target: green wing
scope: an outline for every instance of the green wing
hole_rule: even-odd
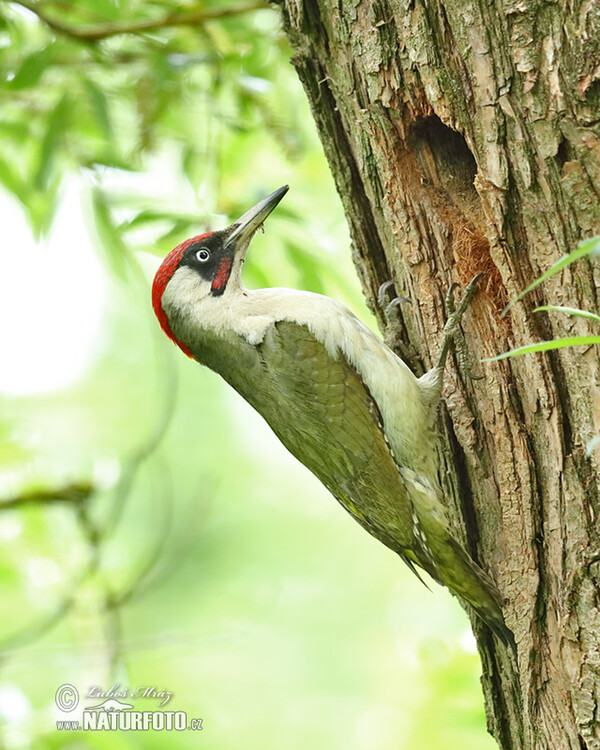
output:
[[[193,347],[195,357],[227,380],[266,420],[283,443],[332,493],[345,508],[373,535],[404,558],[413,560],[415,514],[397,465],[386,442],[376,404],[358,374],[342,354],[334,358],[305,326],[286,321],[279,321],[269,327],[262,342],[254,346],[232,332],[219,336],[205,331]]]
[[[406,552],[412,548],[415,519],[412,506],[398,468],[385,439],[378,410],[374,400],[357,372],[340,353],[335,359],[306,327],[281,320],[269,329],[259,349],[264,371],[264,382],[259,394],[243,394],[261,413],[287,448],[316,475],[348,511],[373,535],[406,558]]]
[[[227,338],[206,335],[194,349],[197,359],[222,375],[266,420],[283,443],[307,468],[311,470],[355,519],[370,533],[398,554],[417,575],[413,562],[423,568],[435,579],[466,600],[506,643],[515,648],[512,638],[503,621],[499,595],[492,581],[453,537],[439,508],[442,502],[437,490],[408,467],[398,467],[386,441],[376,403],[358,374],[341,353],[334,358],[305,326],[281,320],[269,328],[262,343],[255,347],[233,333]]]

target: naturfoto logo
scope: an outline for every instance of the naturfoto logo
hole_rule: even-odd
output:
[[[155,700],[159,709],[167,704],[173,696],[172,691],[149,686],[141,686],[134,688],[123,688],[117,684],[106,690],[98,686],[91,686],[85,694],[84,701],[94,700],[94,704],[83,707],[81,720],[57,720],[56,725],[58,731],[113,731],[117,730],[138,731],[182,731],[186,730],[198,731],[203,729],[203,720],[199,718],[188,718],[186,711],[140,710],[131,701],[138,700]],[[56,704],[62,713],[70,713],[78,707],[80,702],[79,691],[71,683],[65,683],[58,688],[55,697]]]

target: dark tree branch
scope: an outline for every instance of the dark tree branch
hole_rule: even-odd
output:
[[[86,500],[95,492],[95,488],[90,484],[81,482],[70,484],[63,487],[43,490],[38,490],[0,501],[0,510],[13,509],[36,504],[45,504],[66,503],[76,505],[80,505]]]
[[[59,33],[81,41],[97,41],[110,37],[123,34],[135,34],[174,26],[199,25],[211,20],[234,16],[257,10],[272,7],[264,0],[257,0],[248,3],[235,5],[223,8],[207,9],[197,9],[192,11],[171,13],[161,18],[136,21],[130,23],[118,24],[107,23],[83,28],[78,28],[69,24],[65,24],[49,15],[39,3],[22,0],[13,0],[13,3],[25,8],[33,13],[50,28]]]

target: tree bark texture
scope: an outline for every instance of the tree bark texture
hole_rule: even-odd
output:
[[[600,233],[600,6],[593,0],[493,0],[489,4],[471,0],[284,0],[284,25],[295,52],[293,61],[306,91],[351,229],[354,258],[368,300],[382,325],[385,321],[376,300],[379,284],[393,278],[397,292],[413,301],[393,311],[405,327],[396,344],[418,374],[435,360],[444,321],[443,298],[451,281],[463,285],[478,272],[486,273],[481,292],[465,319],[464,330],[474,359],[488,357],[532,341],[593,332],[586,320],[531,311],[544,302],[598,311],[598,272],[584,259],[555,277],[500,317],[505,304],[581,239]],[[586,458],[586,442],[600,431],[600,376],[596,347],[533,355],[480,365],[483,380],[470,380],[450,365],[447,370],[442,413],[444,484],[459,530],[475,557],[492,574],[506,600],[505,617],[518,642],[518,665],[499,649],[483,626],[474,623],[482,660],[488,727],[502,748],[600,749],[600,555],[598,453]]]

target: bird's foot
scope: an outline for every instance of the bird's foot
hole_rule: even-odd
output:
[[[436,366],[439,370],[443,371],[449,351],[454,348],[460,367],[470,379],[476,380],[484,378],[473,373],[465,338],[460,329],[460,323],[463,316],[479,289],[477,282],[485,275],[480,273],[471,280],[465,289],[460,302],[456,304],[454,293],[458,285],[453,283],[448,290],[445,301],[448,318],[444,327],[442,345]]]
[[[411,358],[416,355],[408,340],[406,329],[401,315],[398,311],[394,316],[392,312],[402,304],[406,303],[411,304],[410,300],[403,296],[399,296],[395,295],[395,286],[394,281],[388,280],[379,287],[377,299],[380,308],[383,314],[385,326],[384,335],[385,342],[392,350],[396,351],[405,362],[409,362]]]

